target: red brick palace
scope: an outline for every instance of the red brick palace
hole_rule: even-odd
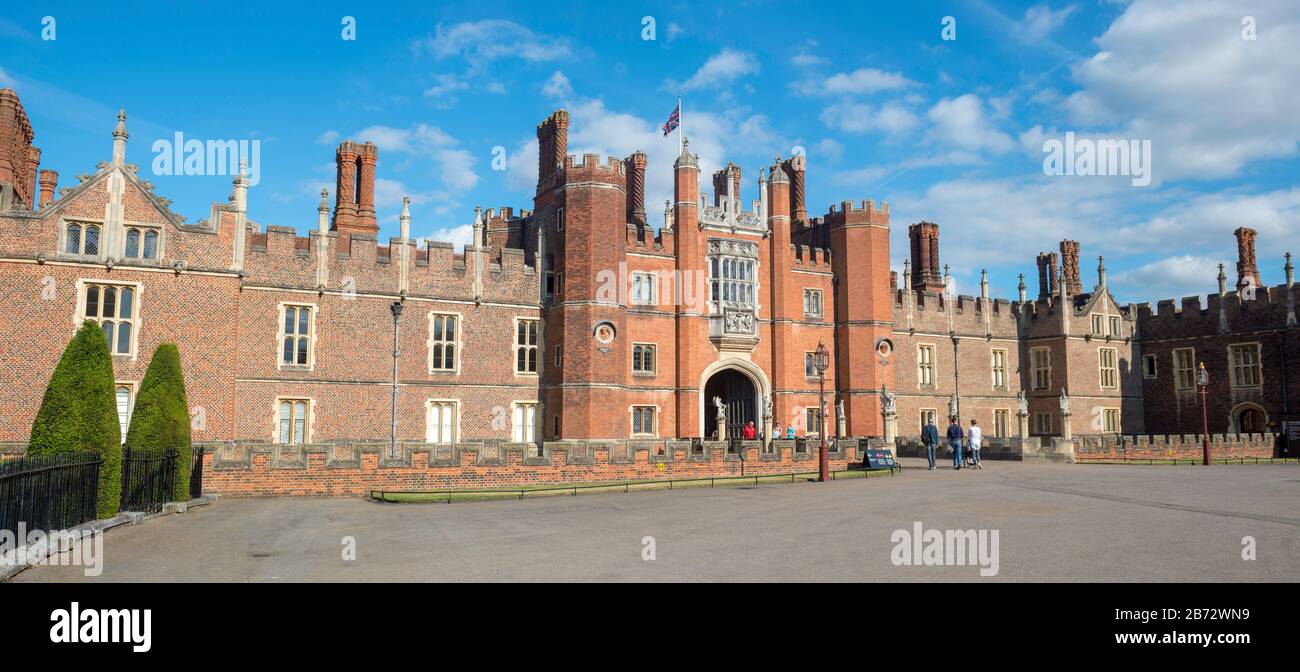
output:
[[[1199,399],[1187,376],[1203,361],[1213,374],[1212,433],[1280,431],[1285,421],[1299,421],[1300,365],[1291,264],[1283,287],[1260,286],[1251,230],[1240,229],[1239,281],[1208,300],[1120,306],[1107,289],[1104,265],[1085,290],[1078,243],[1064,241],[1058,254],[1039,255],[1038,295],[1011,301],[989,297],[945,296],[936,224],[912,224],[910,259],[901,276],[889,272],[889,209],[885,203],[846,201],[813,218],[805,201],[805,159],[780,157],[748,179],[732,164],[705,178],[688,146],[671,166],[649,166],[642,152],[625,158],[567,155],[568,114],[560,109],[538,126],[539,174],[532,210],[490,209],[476,214],[473,243],[460,251],[445,243],[416,244],[404,210],[399,236],[379,242],[374,199],[378,152],[371,142],[339,144],[333,208],[323,193],[314,228],[301,237],[293,226],[264,225],[251,219],[248,180],[236,176],[231,194],[195,224],[176,214],[127,158],[128,132],[123,113],[112,130],[112,156],[56,195],[57,172],[40,169],[35,135],[14,90],[0,89],[0,295],[5,303],[0,440],[21,447],[61,350],[83,319],[98,321],[110,339],[124,422],[153,349],[164,340],[180,344],[197,442],[302,445],[388,439],[394,302],[404,306],[398,325],[397,436],[404,442],[433,444],[649,441],[737,434],[751,420],[766,437],[817,432],[818,378],[811,354],[824,342],[832,362],[825,374],[828,433],[843,437],[915,436],[923,417],[976,416],[996,438],[1097,434],[1194,433],[1200,429]],[[674,195],[656,228],[643,198],[647,170],[673,170]]]

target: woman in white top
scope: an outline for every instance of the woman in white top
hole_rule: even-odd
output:
[[[982,430],[977,424],[976,420],[972,419],[969,427],[967,442],[972,458],[973,466],[978,469],[982,469],[982,463],[980,457],[980,451],[982,443]]]

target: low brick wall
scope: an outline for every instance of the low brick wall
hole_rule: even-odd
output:
[[[1202,459],[1203,444],[1201,435],[1077,435],[1073,440],[1076,460],[1080,462],[1103,459],[1131,460]],[[1211,434],[1211,459],[1240,458],[1266,458],[1275,456],[1276,434],[1267,433],[1263,434]]]
[[[473,442],[454,444],[399,443],[397,459],[389,459],[387,442],[348,442],[295,446],[242,442],[205,444],[203,493],[230,496],[359,496],[374,490],[402,491],[497,488],[516,486],[632,480],[660,480],[815,472],[817,444],[809,440],[800,453],[794,441],[774,441],[766,448],[758,441],[743,441],[738,451],[728,441],[642,440],[544,443],[540,456],[536,444]],[[830,469],[839,471],[860,460],[857,439],[844,439],[831,446]]]

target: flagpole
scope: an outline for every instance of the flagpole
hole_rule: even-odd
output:
[[[683,124],[684,122],[682,111],[682,99],[679,95],[678,114],[679,120],[678,124],[679,140],[679,157],[684,153],[684,144],[683,140],[684,136],[684,128]]]

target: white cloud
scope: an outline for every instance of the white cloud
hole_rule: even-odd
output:
[[[827,127],[849,133],[883,132],[888,133],[905,133],[915,128],[919,123],[917,116],[899,104],[891,102],[877,108],[866,103],[843,102],[830,105],[821,112],[820,119]]]
[[[1217,290],[1218,265],[1222,263],[1229,278],[1228,287],[1232,288],[1235,284],[1235,267],[1228,262],[1226,258],[1208,257],[1188,254],[1170,257],[1146,263],[1134,269],[1108,275],[1108,285],[1112,286],[1112,291],[1137,296],[1137,301],[1154,303],[1162,299],[1204,295]]]
[[[547,79],[542,88],[543,95],[555,99],[566,100],[572,97],[574,92],[571,84],[567,77],[560,71],[557,70]]]
[[[422,93],[425,98],[431,100],[437,109],[448,109],[454,106],[458,100],[456,92],[468,90],[469,84],[453,75],[444,73],[435,76],[435,84]]]
[[[1231,2],[1172,3],[1137,0],[1096,40],[1099,52],[1072,67],[1072,75],[1082,88],[1069,96],[1065,104],[1073,123],[1110,131],[1128,138],[1152,140],[1156,180],[1234,177],[1249,162],[1295,156],[1300,143],[1300,89],[1300,58],[1296,58],[1295,45],[1300,42],[1300,4],[1287,0],[1261,0],[1253,4],[1249,13],[1258,18],[1256,41],[1241,39],[1242,8]]]
[[[415,42],[412,46],[414,53],[427,52],[439,60],[459,55],[469,61],[472,70],[480,70],[493,61],[500,59],[515,58],[531,62],[539,62],[565,59],[573,55],[573,50],[566,39],[536,33],[522,25],[509,20],[492,19],[483,21],[457,23],[450,26],[438,25],[434,35]]]
[[[932,123],[928,136],[932,141],[972,152],[987,151],[997,154],[1005,152],[1013,148],[1015,144],[1009,136],[995,129],[986,117],[983,105],[978,96],[968,93],[956,98],[944,98],[937,102],[927,113],[927,119]]]
[[[375,142],[382,154],[390,153],[420,158],[432,158],[434,171],[444,187],[450,191],[447,197],[473,189],[480,179],[474,169],[475,157],[470,151],[459,147],[455,139],[437,127],[424,124],[419,124],[411,128],[398,128],[376,125],[362,130],[356,136],[359,140]]]
[[[5,87],[12,87],[16,85],[15,80],[0,66],[0,86]]]
[[[757,74],[760,70],[759,62],[752,53],[730,49],[725,49],[708,59],[704,65],[684,83],[669,82],[664,86],[671,90],[687,91],[721,87],[743,76]]]
[[[841,143],[831,138],[827,138],[820,141],[816,144],[816,149],[818,153],[833,161],[837,161],[843,156],[844,148]]]
[[[670,22],[667,27],[666,32],[668,42],[671,42],[681,35],[685,31],[678,23]]]
[[[1047,4],[1040,4],[1028,9],[1017,27],[1022,37],[1029,41],[1038,41],[1045,38],[1056,29],[1063,25],[1066,19],[1078,8],[1074,5],[1070,5],[1054,12]]]
[[[462,249],[473,240],[473,224],[462,224],[453,226],[437,228],[429,235],[416,240],[418,244],[422,247],[431,241],[452,243],[456,249]]]
[[[318,137],[316,141],[318,144],[331,145],[337,142],[340,136],[339,132],[335,130],[327,130]]]

